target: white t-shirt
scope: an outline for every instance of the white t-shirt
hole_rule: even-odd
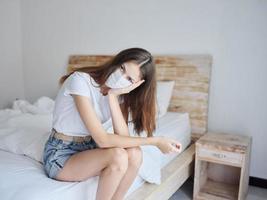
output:
[[[55,107],[53,113],[53,120],[52,127],[56,129],[59,132],[72,136],[82,136],[91,135],[89,131],[83,122],[77,109],[73,97],[69,94],[75,94],[85,96],[89,98],[98,117],[102,124],[106,122],[111,119],[111,114],[108,100],[108,96],[103,96],[99,88],[94,86],[99,86],[90,75],[84,72],[77,72],[77,71],[72,74],[65,80],[58,93],[55,102]]]

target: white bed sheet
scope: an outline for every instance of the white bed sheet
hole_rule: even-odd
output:
[[[6,151],[0,150],[0,189],[1,199],[6,200],[12,200],[16,199],[25,200],[51,200],[71,200],[75,199],[84,200],[95,199],[98,181],[99,176],[92,177],[85,181],[81,182],[63,182],[54,180],[47,177],[43,171],[42,164],[26,156],[14,154]],[[163,135],[167,137],[171,137],[180,141],[184,149],[189,145],[191,136],[190,123],[188,113],[182,113],[168,112],[166,115],[159,119],[158,128],[155,135]],[[133,192],[133,191],[142,186],[145,180],[138,175],[128,191],[127,196]],[[163,167],[176,157],[179,154],[162,154],[163,158],[161,167]]]

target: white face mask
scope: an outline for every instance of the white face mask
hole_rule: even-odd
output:
[[[124,88],[129,86],[133,83],[132,82],[125,78],[122,73],[120,69],[118,69],[112,73],[108,78],[105,83],[108,87],[113,88]]]

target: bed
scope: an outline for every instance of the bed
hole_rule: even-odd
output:
[[[181,153],[174,155],[162,156],[160,167],[161,175],[160,180],[160,184],[156,184],[149,180],[149,176],[146,172],[137,176],[126,196],[126,200],[147,199],[168,199],[187,179],[193,173],[194,154],[195,150],[194,143],[199,137],[207,132],[208,108],[209,84],[210,80],[211,60],[211,56],[207,55],[166,55],[162,56],[154,56],[157,69],[157,80],[174,80],[175,84],[167,114],[158,120],[158,128],[155,135],[161,135],[168,136],[179,139],[183,144],[184,149]],[[29,157],[18,153],[6,150],[0,150],[0,187],[1,199],[7,200],[12,199],[28,200],[39,199],[62,199],[66,200],[71,199],[94,199],[98,180],[98,176],[89,178],[86,182],[63,182],[57,181],[47,178],[42,169],[42,164],[36,160]],[[77,68],[85,66],[96,66],[104,62],[112,57],[112,55],[74,55],[69,57],[69,63],[67,71],[70,72]],[[49,115],[36,116],[29,115],[29,121],[51,120]],[[45,129],[50,125],[46,123],[42,123]],[[44,135],[43,140],[48,136]],[[11,147],[17,150],[16,146]],[[32,126],[30,130],[35,130]],[[146,165],[151,164],[147,161]],[[35,117],[39,116],[39,119]]]

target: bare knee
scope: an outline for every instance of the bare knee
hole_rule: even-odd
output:
[[[126,149],[128,154],[128,164],[129,166],[140,167],[142,163],[143,159],[143,156],[142,151],[140,147],[131,147]]]
[[[111,148],[109,152],[110,152],[110,159],[109,166],[112,170],[121,171],[125,172],[127,170],[128,166],[128,155],[127,151],[123,148],[115,147],[116,148]]]

